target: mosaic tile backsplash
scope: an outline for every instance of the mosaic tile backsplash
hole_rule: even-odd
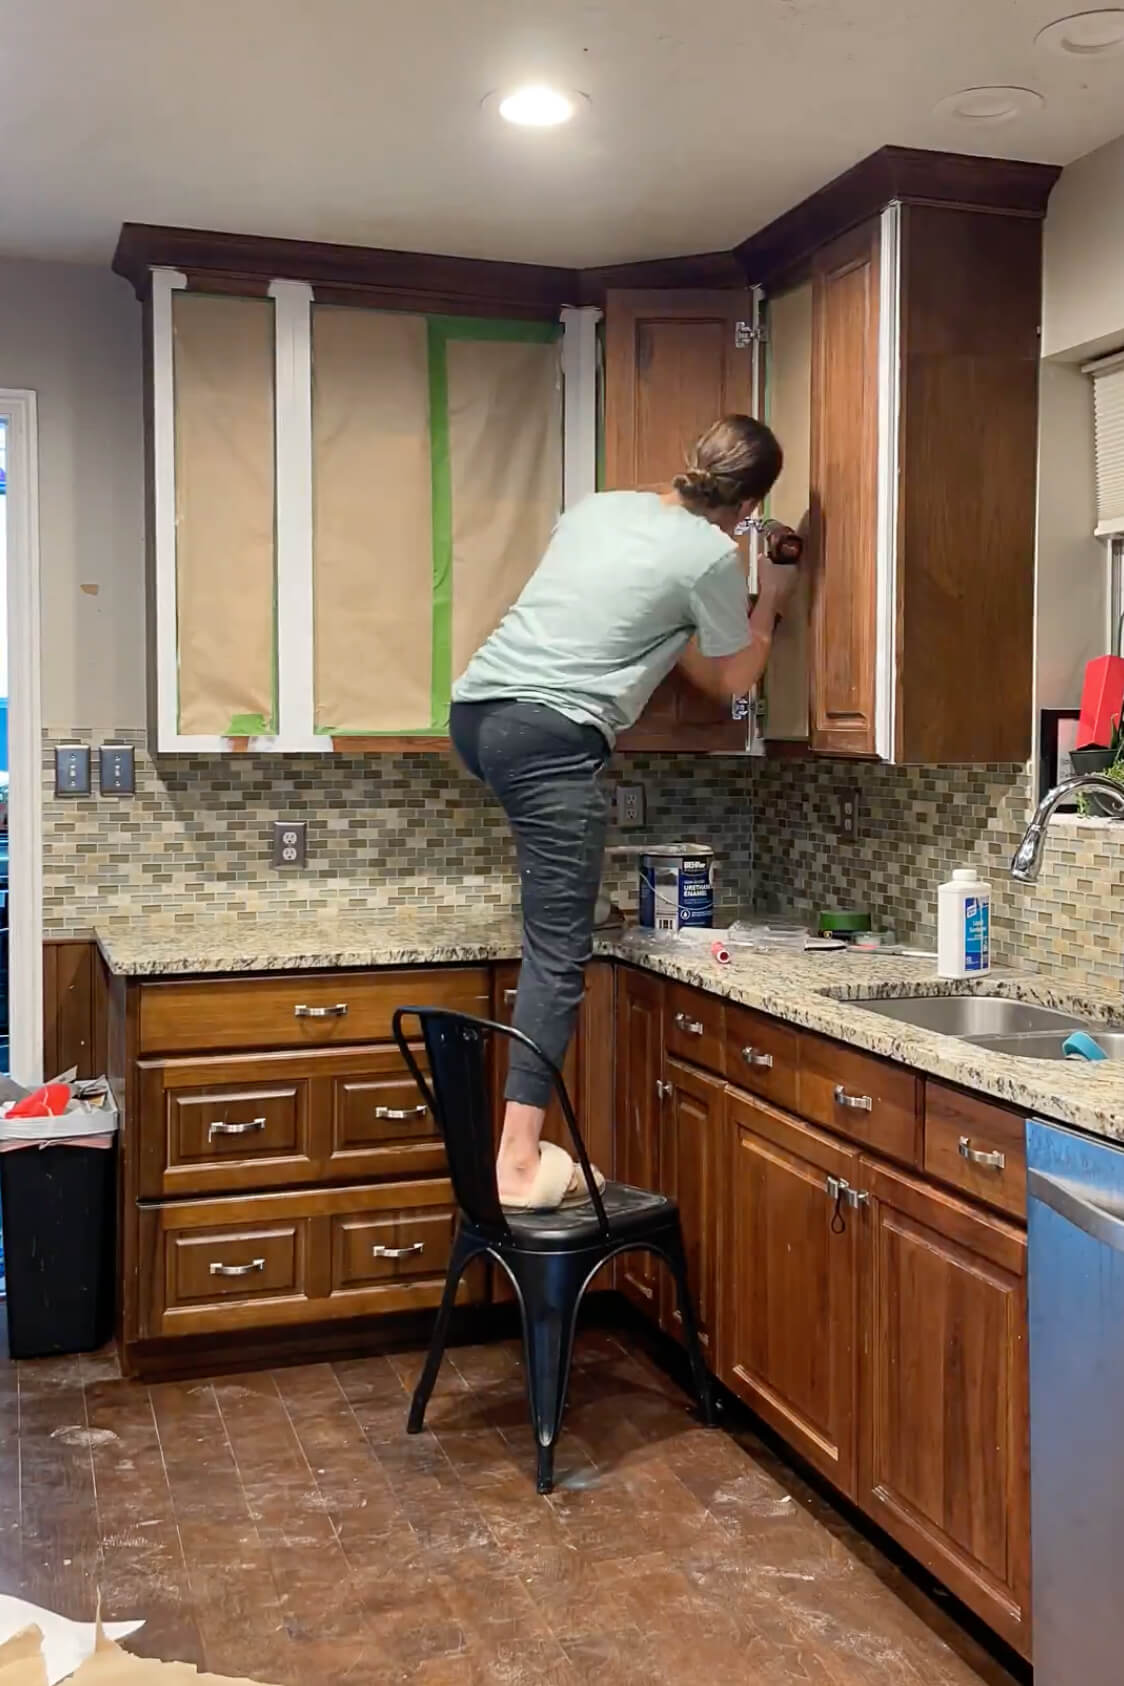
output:
[[[134,799],[56,799],[53,794],[53,742],[94,742],[89,731],[49,734],[44,745],[45,927],[49,935],[86,930],[100,914],[196,914],[210,907],[251,917],[327,909],[388,911],[400,907],[508,910],[518,898],[514,857],[502,811],[447,755],[326,757],[206,756],[151,758],[138,731],[98,735],[136,744],[138,793]],[[682,839],[711,842],[720,854],[720,898],[727,908],[810,913],[822,906],[861,906],[911,944],[935,947],[936,888],[956,865],[981,865],[992,880],[995,959],[1072,967],[1090,988],[1121,992],[1124,897],[1124,831],[1064,822],[1052,829],[1039,885],[1018,887],[1005,874],[1028,810],[1028,775],[1023,766],[900,769],[865,763],[737,760],[684,757],[617,757],[605,778],[643,782],[648,802],[645,830],[613,835],[613,843]],[[279,871],[270,865],[270,825],[276,817],[308,821],[309,863],[303,871]],[[617,860],[607,867],[606,889],[628,911],[635,907],[635,864]],[[859,791],[860,837],[849,843],[839,836],[839,798],[846,789]]]

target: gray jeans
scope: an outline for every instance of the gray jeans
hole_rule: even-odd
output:
[[[610,754],[609,744],[595,727],[579,725],[545,705],[517,701],[453,704],[450,727],[453,744],[468,770],[495,794],[505,811],[515,839],[520,876],[524,933],[523,955],[513,1023],[542,1048],[550,1060],[561,1067],[574,1027],[583,992],[584,968],[591,955],[594,917],[608,823],[608,798],[599,776]],[[553,1091],[550,1076],[527,1048],[513,1043],[505,1092],[507,1100],[545,1108]]]

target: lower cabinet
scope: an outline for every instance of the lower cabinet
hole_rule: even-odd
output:
[[[650,1190],[660,1188],[660,1121],[662,1108],[663,1028],[664,986],[659,979],[637,971],[621,969],[617,979],[617,1036],[615,1177],[621,1182]],[[617,1288],[649,1315],[658,1318],[660,1309],[660,1267],[648,1253],[627,1253],[617,1263]]]
[[[1025,1234],[1011,1224],[886,1166],[864,1160],[859,1180],[872,1197],[867,1215],[865,1315],[859,1502],[868,1513],[1020,1651],[1029,1649],[1029,1508]]]
[[[720,1343],[723,1380],[812,1465],[852,1499],[857,1492],[858,1294],[862,1221],[842,1196],[856,1184],[860,1153],[750,1097],[729,1090],[723,1161],[730,1244],[722,1250],[731,1285],[724,1299],[724,1336]]]
[[[716,1322],[717,1285],[716,1270],[722,1244],[718,1211],[715,1144],[721,1138],[725,1090],[722,1081],[669,1058],[665,1063],[660,1096],[658,1189],[678,1202],[687,1257],[689,1281],[694,1298],[703,1346],[710,1350]],[[660,1272],[660,1322],[665,1331],[681,1339],[683,1333],[674,1284],[668,1271]]]

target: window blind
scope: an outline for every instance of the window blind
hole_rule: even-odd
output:
[[[1086,372],[1092,375],[1094,400],[1094,430],[1098,536],[1124,531],[1124,352],[1086,365]]]

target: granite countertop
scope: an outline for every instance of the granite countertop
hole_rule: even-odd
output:
[[[933,960],[845,952],[762,952],[736,949],[728,966],[713,961],[706,941],[658,939],[632,928],[599,932],[595,945],[598,955],[629,962],[1043,1116],[1124,1142],[1124,1062],[1089,1063],[1018,1058],[978,1048],[944,1035],[869,1013],[856,1003],[869,999],[965,991],[993,994],[1059,1008],[1099,1023],[1124,1022],[1124,1002],[1097,998],[1067,984],[1065,974],[997,970],[982,984],[958,985],[937,979]],[[431,911],[379,916],[295,915],[285,921],[202,916],[181,920],[106,921],[94,933],[111,972],[118,976],[152,977],[452,963],[470,964],[518,958],[521,933],[517,919]]]

